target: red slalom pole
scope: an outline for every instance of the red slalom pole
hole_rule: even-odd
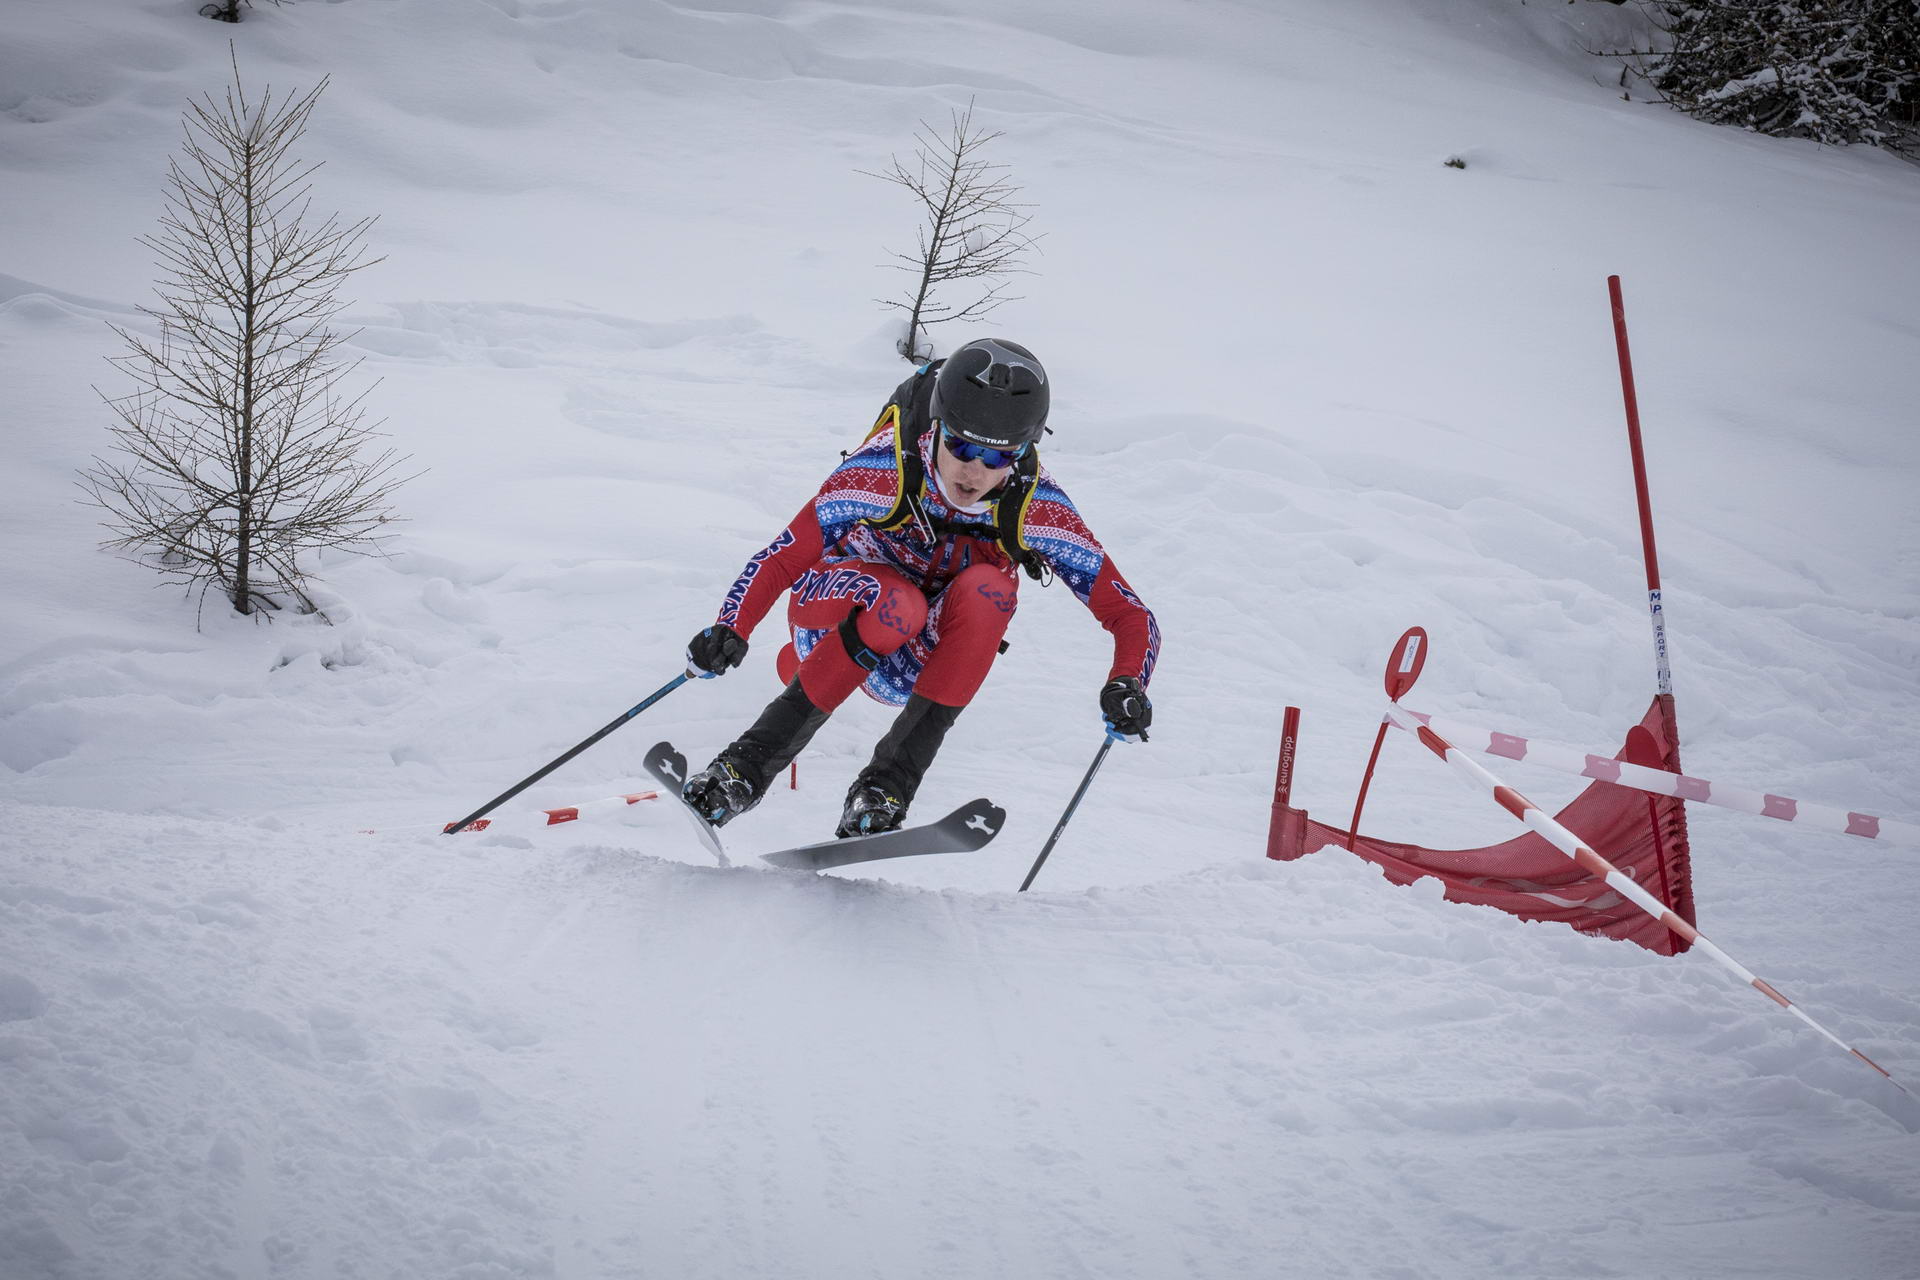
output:
[[[1399,639],[1390,656],[1384,679],[1385,690],[1390,700],[1396,704],[1401,696],[1412,688],[1424,666],[1428,651],[1428,635],[1421,626],[1410,627]],[[1355,849],[1359,821],[1387,731],[1388,722],[1383,721],[1377,734],[1356,800],[1356,805],[1347,835],[1346,847],[1350,852]]]
[[[1282,742],[1277,769],[1273,803],[1276,809],[1289,805],[1297,749],[1300,719],[1300,708],[1288,705],[1283,716]]]
[[[1347,835],[1346,848],[1351,852],[1356,846],[1358,825],[1365,801],[1389,725],[1384,720],[1378,731],[1366,767]]]
[[[1608,276],[1608,284],[1641,528],[1650,613],[1654,637],[1658,694],[1670,698],[1673,693],[1664,621],[1662,593],[1636,392],[1627,333],[1620,276]]]
[[[1266,856],[1271,859],[1286,861],[1299,856],[1303,850],[1299,848],[1299,824],[1293,820],[1290,798],[1298,752],[1301,709],[1295,706],[1285,707],[1267,837]]]

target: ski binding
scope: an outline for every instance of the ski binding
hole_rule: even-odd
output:
[[[1004,810],[983,797],[964,805],[938,821],[870,835],[835,839],[760,855],[769,864],[787,868],[818,871],[852,864],[897,857],[973,851],[984,846],[996,836],[1007,818]]]
[[[682,798],[681,790],[688,776],[687,760],[671,743],[662,741],[646,752],[642,765],[672,796],[677,806],[692,821],[703,844],[716,858],[720,866],[728,868],[732,865],[724,850],[716,828]]]

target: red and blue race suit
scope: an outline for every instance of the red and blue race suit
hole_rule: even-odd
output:
[[[750,559],[727,593],[716,620],[747,637],[785,591],[793,642],[780,654],[779,676],[785,682],[798,673],[814,705],[830,710],[857,686],[880,702],[901,706],[914,691],[942,705],[965,706],[986,676],[1017,602],[1019,572],[997,543],[994,510],[971,513],[953,508],[936,482],[932,430],[917,441],[924,469],[922,505],[927,516],[882,531],[869,524],[894,512],[901,480],[895,457],[894,430],[888,427],[850,454],[778,536]],[[1026,546],[1082,601],[1114,639],[1114,658],[1107,679],[1130,676],[1149,683],[1160,651],[1160,633],[1152,612],[1127,583],[1056,480],[1041,466],[1023,527]],[[869,665],[856,663],[838,629],[857,605],[855,625]]]

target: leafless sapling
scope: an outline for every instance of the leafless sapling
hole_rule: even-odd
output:
[[[1007,166],[987,162],[981,153],[1003,133],[975,126],[971,102],[964,111],[955,111],[944,134],[921,121],[911,166],[894,156],[887,171],[869,174],[910,190],[919,203],[926,219],[919,228],[917,253],[895,253],[895,268],[909,273],[916,282],[903,298],[878,300],[884,305],[907,312],[905,331],[896,348],[905,359],[918,361],[930,354],[920,339],[927,326],[947,321],[979,319],[1011,299],[1004,293],[1009,275],[1028,273],[1022,263],[1039,238],[1026,234],[1030,206],[1014,202],[1021,189],[1004,179]],[[935,297],[938,286],[969,280],[984,282],[984,293],[961,306]]]
[[[103,544],[202,594],[215,587],[241,615],[292,603],[312,612],[307,586],[312,553],[332,547],[376,551],[389,521],[398,460],[391,450],[371,450],[380,433],[364,418],[365,391],[344,395],[340,383],[360,362],[340,358],[339,347],[354,335],[331,328],[342,281],[371,262],[363,246],[372,218],[349,224],[312,214],[310,177],[318,167],[292,155],[327,81],[304,93],[277,100],[271,89],[250,99],[235,64],[232,85],[188,104],[182,153],[170,159],[160,231],[140,241],[159,255],[158,306],[140,308],[154,332],[112,326],[128,350],[109,360],[132,377],[134,390],[118,397],[100,393],[115,412],[112,446],[79,479],[112,537]]]

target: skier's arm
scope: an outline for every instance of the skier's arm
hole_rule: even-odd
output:
[[[1161,640],[1160,631],[1153,614],[1113,565],[1111,558],[1103,555],[1101,566],[1092,587],[1080,597],[1114,639],[1115,657],[1108,675],[1109,680],[1130,677],[1139,681],[1143,689],[1149,684],[1158,658]]]
[[[751,557],[725,595],[715,621],[747,637],[787,590],[865,516],[882,514],[891,509],[898,486],[893,460],[892,431],[879,434],[853,453],[826,478],[817,494],[805,504],[775,540]]]
[[[819,561],[825,548],[814,507],[817,499],[809,501],[772,542],[751,557],[727,592],[715,619],[717,624],[731,628],[743,637],[749,636],[777,600],[810,567]]]
[[[1064,492],[1044,471],[1027,519],[1026,539],[1114,638],[1114,660],[1107,679],[1134,678],[1144,687],[1150,682],[1162,641],[1154,615],[1127,582]]]

